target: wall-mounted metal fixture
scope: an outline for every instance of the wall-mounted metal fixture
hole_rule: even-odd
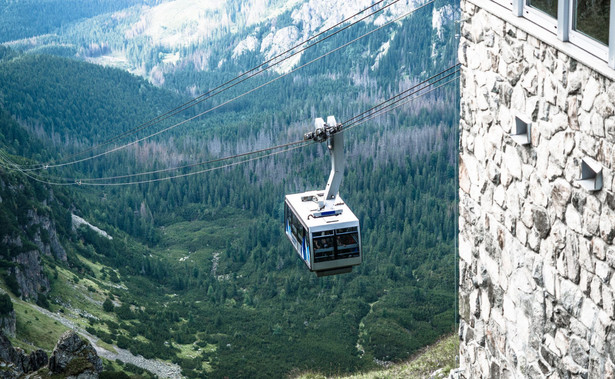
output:
[[[515,115],[513,122],[513,130],[511,134],[511,138],[520,145],[527,145],[531,143],[531,122],[527,121],[524,117],[519,115]]]
[[[588,157],[582,159],[581,166],[581,178],[576,181],[582,186],[582,187],[591,192],[598,191],[602,189],[603,184],[603,180],[602,165],[593,159]]]

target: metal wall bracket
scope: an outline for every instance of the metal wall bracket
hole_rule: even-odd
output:
[[[581,166],[581,178],[577,180],[580,185],[588,191],[592,192],[601,190],[603,185],[603,180],[602,165],[593,159],[588,157],[582,159]]]
[[[517,144],[522,145],[527,145],[531,144],[531,122],[528,121],[517,115],[514,118],[513,131],[510,136]]]

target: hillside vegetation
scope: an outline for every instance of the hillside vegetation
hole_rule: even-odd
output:
[[[457,335],[449,335],[441,339],[435,343],[424,348],[417,354],[407,361],[399,364],[392,365],[387,368],[371,371],[364,373],[346,376],[331,376],[333,377],[347,379],[423,379],[427,378],[439,379],[448,377],[449,374],[457,365],[456,361],[458,352],[458,339]],[[329,376],[313,373],[306,373],[297,377],[297,379],[325,379]]]

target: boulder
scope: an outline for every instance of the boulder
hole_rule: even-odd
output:
[[[98,374],[103,370],[102,361],[91,344],[87,340],[83,339],[73,331],[69,330],[62,335],[55,347],[49,360],[48,368],[52,374],[59,374],[68,377],[73,377],[81,379],[98,378]]]

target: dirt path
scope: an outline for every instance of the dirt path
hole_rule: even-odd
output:
[[[181,368],[176,364],[150,359],[146,359],[140,355],[136,356],[129,351],[118,347],[114,345],[116,352],[110,351],[98,345],[99,338],[89,333],[74,322],[63,315],[54,313],[33,304],[28,304],[34,309],[59,322],[65,326],[78,332],[92,343],[99,356],[112,361],[119,359],[126,363],[130,363],[136,366],[149,371],[161,378],[167,378],[176,379],[183,378],[181,374]]]

